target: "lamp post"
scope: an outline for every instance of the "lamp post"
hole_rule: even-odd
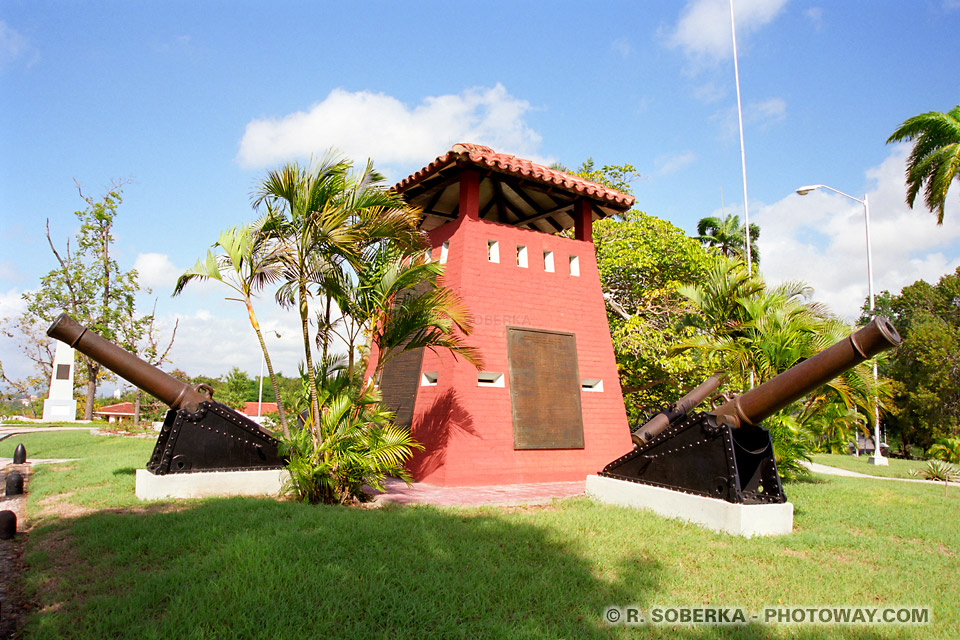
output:
[[[823,184],[803,186],[797,189],[796,193],[802,196],[818,189],[823,189],[831,191],[863,205],[864,209],[867,261],[869,307],[871,318],[875,316],[874,287],[872,264],[872,255],[868,196],[864,195],[863,200]],[[889,464],[888,460],[882,456],[880,449],[879,410],[879,400],[876,395],[874,408],[875,426],[874,441],[875,449],[874,456],[870,459],[870,463],[879,466],[884,466]],[[873,375],[876,387],[878,379],[878,369],[876,357],[873,363]]]
[[[261,362],[259,380],[258,410],[257,418],[262,418],[262,402],[263,380],[263,370],[265,362],[265,358],[263,353],[261,353]],[[281,338],[281,334],[273,329],[272,333],[279,339]]]

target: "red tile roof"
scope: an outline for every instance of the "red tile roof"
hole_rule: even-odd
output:
[[[512,155],[499,153],[488,147],[469,143],[458,143],[449,151],[436,159],[425,167],[397,183],[393,188],[398,192],[403,191],[444,167],[459,161],[517,176],[521,178],[555,186],[605,202],[625,211],[633,205],[635,198],[610,188],[564,172],[552,169]]]
[[[243,409],[239,411],[246,416],[258,416],[258,402],[254,401],[247,401]],[[269,413],[276,413],[278,410],[278,406],[276,402],[263,402],[260,412],[260,415],[265,415]]]
[[[134,404],[130,402],[123,402],[115,404],[104,406],[94,411],[94,413],[99,414],[131,416],[134,415]]]

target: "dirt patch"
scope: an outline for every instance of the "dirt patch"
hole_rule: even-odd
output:
[[[0,540],[0,638],[10,638],[20,629],[28,607],[23,599],[24,551],[28,529],[26,517],[26,492],[32,470],[29,465],[16,465],[10,464],[5,466],[0,474],[0,480],[5,480],[7,474],[15,470],[20,472],[24,479],[24,494],[18,496],[4,497],[0,504],[0,510],[9,510],[14,512],[17,518],[17,533],[12,539]]]

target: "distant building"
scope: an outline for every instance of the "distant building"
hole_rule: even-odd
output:
[[[133,420],[135,409],[133,402],[124,402],[106,406],[94,411],[94,415],[102,417],[107,419],[108,423],[122,423],[124,419]]]
[[[242,409],[239,409],[239,412],[248,417],[255,417],[259,415],[265,415],[278,412],[278,406],[276,402],[267,402],[259,403],[255,401],[248,401]],[[260,405],[260,408],[258,412],[258,405]]]

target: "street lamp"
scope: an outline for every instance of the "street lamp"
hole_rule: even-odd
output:
[[[261,363],[259,381],[258,409],[257,418],[262,418],[262,402],[263,380],[263,372],[265,361],[264,353],[261,353]],[[277,339],[281,339],[281,334],[274,330],[270,331],[275,335]]]
[[[874,290],[874,285],[872,265],[872,255],[868,196],[864,195],[863,200],[823,184],[803,186],[795,191],[798,195],[803,196],[817,189],[825,189],[831,191],[863,205],[865,225],[867,258],[869,308],[871,317],[875,317]],[[875,450],[874,455],[870,460],[871,464],[882,466],[889,465],[888,460],[882,456],[880,449],[879,412],[879,399],[875,396],[875,429],[874,440]],[[873,363],[873,374],[876,387],[878,377],[878,369],[876,357]]]

